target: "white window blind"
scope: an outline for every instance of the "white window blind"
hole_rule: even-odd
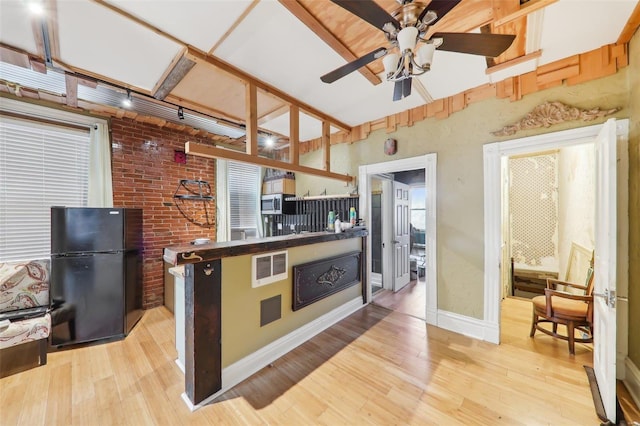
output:
[[[89,132],[81,129],[66,127],[27,120],[22,120],[0,115],[0,261],[23,260],[50,257],[50,206],[87,206],[87,198],[89,157]]]
[[[245,236],[255,236],[257,232],[258,208],[258,198],[260,195],[260,167],[250,164],[233,162],[229,161],[228,166],[229,203],[230,211],[230,226],[232,233],[232,239],[234,239],[234,231],[245,231]]]

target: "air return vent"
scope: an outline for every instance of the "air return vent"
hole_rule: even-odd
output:
[[[288,277],[288,251],[282,251],[256,255],[252,257],[252,287],[258,287],[289,278]]]

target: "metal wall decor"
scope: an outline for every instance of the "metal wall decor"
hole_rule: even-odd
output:
[[[190,222],[198,226],[209,228],[215,226],[215,208],[214,203],[215,197],[213,196],[211,187],[207,181],[185,179],[180,181],[179,185],[174,193],[173,198],[176,206],[182,215]]]
[[[491,133],[495,136],[507,136],[515,134],[518,131],[543,127],[547,128],[553,125],[565,122],[578,120],[589,121],[612,114],[620,110],[621,108],[615,108],[602,110],[598,107],[590,109],[582,109],[565,104],[561,102],[553,101],[555,102],[546,102],[536,107],[523,118],[514,124],[508,125],[497,131]]]
[[[299,265],[293,266],[293,312],[361,282],[361,252],[352,252],[343,255],[319,260]]]

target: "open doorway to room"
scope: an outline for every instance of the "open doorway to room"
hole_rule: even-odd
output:
[[[503,157],[502,204],[503,257],[506,267],[502,276],[502,307],[510,319],[518,318],[525,326],[520,329],[517,322],[503,322],[501,341],[511,341],[519,335],[527,336],[531,323],[532,299],[539,296],[544,297],[547,279],[555,279],[587,286],[595,244],[595,150],[593,142],[547,150]],[[537,347],[554,356],[567,357],[567,343],[562,340],[544,337],[537,332],[538,341],[528,341]],[[586,362],[591,362],[593,348],[591,343],[575,343],[576,352]],[[577,289],[561,286],[559,290],[580,293]],[[564,335],[565,331],[561,325],[559,332]],[[551,324],[543,324],[545,328],[551,329]],[[584,337],[578,331],[577,338]]]
[[[526,154],[587,144],[593,147],[595,157],[594,248],[593,297],[585,300],[592,308],[593,316],[589,325],[593,327],[593,350],[588,354],[593,366],[592,375],[608,418],[616,420],[616,376],[624,378],[624,360],[628,353],[627,340],[628,331],[626,305],[624,296],[628,291],[628,241],[617,234],[625,235],[628,229],[628,120],[609,119],[603,124],[484,145],[485,256],[484,279],[484,332],[485,340],[500,344],[502,339],[518,340],[518,344],[534,346],[537,351],[550,346],[537,343],[542,339],[529,337],[530,321],[519,321],[525,331],[515,335],[509,333],[510,324],[501,323],[501,310],[510,308],[508,301],[517,299],[503,297],[504,288],[501,276],[508,267],[508,252],[505,240],[503,215],[504,199],[505,162],[509,156]],[[578,361],[578,350],[572,362]]]
[[[436,263],[435,244],[436,154],[429,154],[424,156],[359,167],[359,180],[361,193],[366,194],[366,198],[361,198],[360,208],[369,225],[370,235],[367,252],[369,259],[368,295],[367,300],[391,309],[424,319],[435,325],[437,313]],[[398,239],[395,231],[400,228],[405,229],[408,240],[406,246]],[[405,211],[405,221],[399,222],[394,219],[400,210]],[[397,203],[396,192],[408,203]],[[407,278],[408,284],[401,282],[400,277]]]
[[[371,202],[372,223],[370,227],[372,244],[372,259],[371,266],[373,303],[386,308],[422,319],[426,319],[426,282],[425,275],[426,253],[425,235],[426,223],[426,213],[425,169],[416,169],[375,176],[372,177]],[[407,228],[409,240],[404,248],[398,240],[398,234],[402,233],[401,227]],[[383,252],[390,243],[392,247],[392,262],[383,262]],[[402,208],[395,203],[396,190],[403,197],[408,197],[404,200],[405,211],[401,213]],[[382,274],[385,267],[391,269],[392,274]]]
[[[584,284],[595,244],[594,226],[595,202],[595,156],[593,144],[583,144],[548,151],[509,156],[505,161],[507,170],[503,182],[505,198],[502,218],[506,255],[510,260],[510,274],[503,274],[503,297],[519,297],[528,299],[544,294],[547,278]]]

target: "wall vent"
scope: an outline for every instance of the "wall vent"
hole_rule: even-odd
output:
[[[252,287],[255,288],[288,278],[288,251],[282,251],[278,252],[275,252],[257,255],[252,256]]]

